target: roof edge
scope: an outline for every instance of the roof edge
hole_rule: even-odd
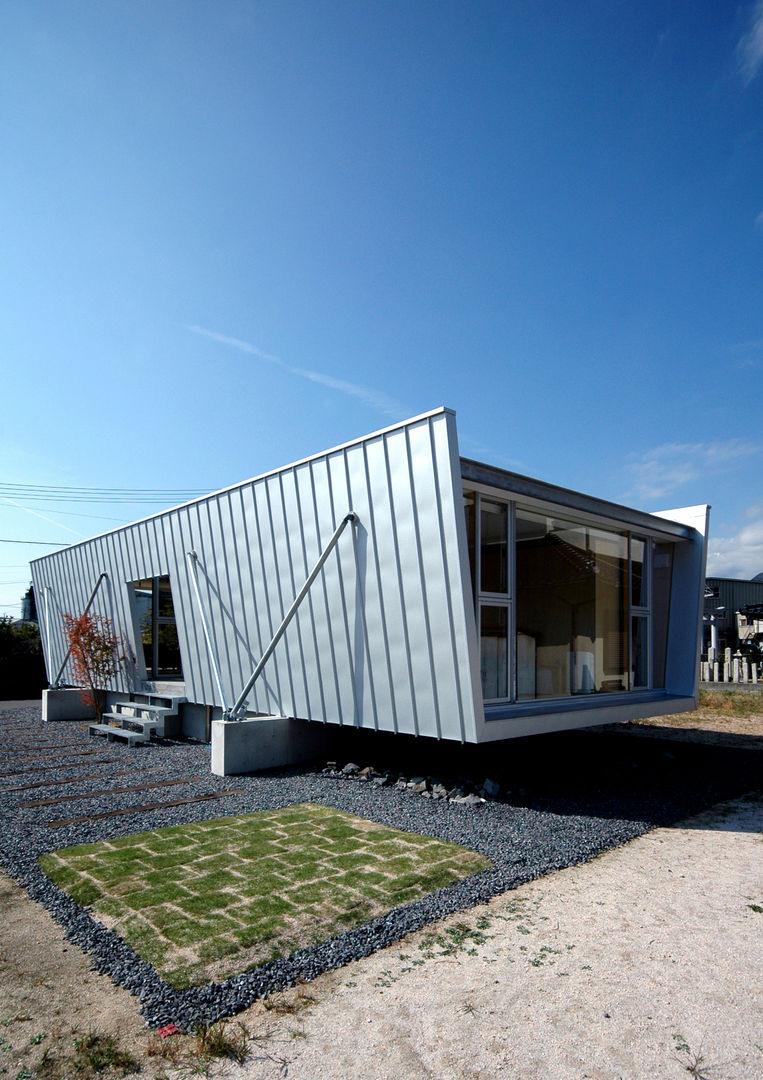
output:
[[[258,481],[301,466],[411,425],[441,415],[455,415],[455,411],[444,406],[433,409],[324,450],[253,476],[187,501],[94,535],[69,545],[62,546],[59,550],[30,561],[30,567],[56,555],[65,550],[70,550],[117,533],[145,522],[159,518],[190,506],[203,503],[208,500]]]
[[[690,526],[643,511],[520,474],[462,457],[461,461],[462,479],[499,488],[517,495],[540,500],[583,514],[608,518],[652,532],[660,532],[683,539],[690,539],[695,531]]]

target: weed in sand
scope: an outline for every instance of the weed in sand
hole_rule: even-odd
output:
[[[465,952],[469,955],[476,955],[476,946],[484,944],[488,939],[488,935],[481,931],[470,928],[467,924],[460,922],[454,925],[446,927],[442,934],[426,934],[418,947],[428,959],[434,956],[452,956],[459,952]]]
[[[116,1038],[91,1031],[74,1041],[72,1053],[59,1057],[47,1050],[34,1072],[35,1080],[71,1080],[74,1076],[80,1080],[92,1080],[99,1075],[126,1075],[140,1070],[140,1064],[131,1054],[121,1049]],[[25,1080],[23,1071],[15,1080]]]
[[[241,1064],[246,1059],[249,1037],[247,1029],[240,1023],[230,1024],[226,1021],[220,1021],[210,1025],[198,1028],[194,1031],[198,1055],[201,1059],[207,1061],[220,1058],[226,1058]]]
[[[675,1050],[674,1059],[696,1080],[711,1080],[704,1074],[705,1062],[701,1049],[699,1052],[692,1051],[689,1045],[682,1035],[674,1032],[673,1037]]]

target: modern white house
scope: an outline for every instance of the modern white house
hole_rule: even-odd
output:
[[[52,687],[66,686],[69,673],[62,615],[89,610],[107,616],[126,645],[128,660],[108,689],[111,702],[158,694],[180,703],[182,730],[197,737],[211,726],[213,770],[224,774],[282,764],[317,751],[328,724],[475,744],[696,708],[708,513],[706,505],[649,514],[463,458],[459,454],[455,413],[441,408],[34,561],[32,567],[48,675]]]

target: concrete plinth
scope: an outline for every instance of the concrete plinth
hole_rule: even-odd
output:
[[[267,716],[235,721],[212,721],[211,772],[217,775],[233,775],[304,762],[326,752],[334,732],[326,726],[295,718]]]
[[[95,717],[95,708],[85,703],[80,690],[75,688],[66,688],[64,689],[50,689],[42,691],[42,721],[79,720],[88,720]]]

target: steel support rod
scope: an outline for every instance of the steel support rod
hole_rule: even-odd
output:
[[[195,551],[189,551],[187,557],[191,579],[200,615],[210,661],[215,679],[224,714],[227,708],[221,677],[212,642],[200,594],[196,565],[199,557]]]
[[[348,523],[357,521],[357,515],[351,510],[342,520],[336,529],[303,586],[296,597],[258,663],[245,687],[225,719],[232,720],[240,720],[239,712],[258,677],[283,636],[296,611],[318,575]]]
[[[52,669],[52,655],[49,628],[49,594],[50,590],[48,586],[44,586],[43,590],[44,606],[44,611],[46,662],[47,671]],[[53,685],[51,682],[49,685]]]
[[[83,612],[83,616],[88,613],[94,601],[95,597],[102,582],[108,576],[106,572],[101,572]],[[71,654],[71,645],[67,651],[65,657],[51,686],[58,687],[61,677]],[[47,620],[48,616],[46,603],[46,634],[47,632]]]

